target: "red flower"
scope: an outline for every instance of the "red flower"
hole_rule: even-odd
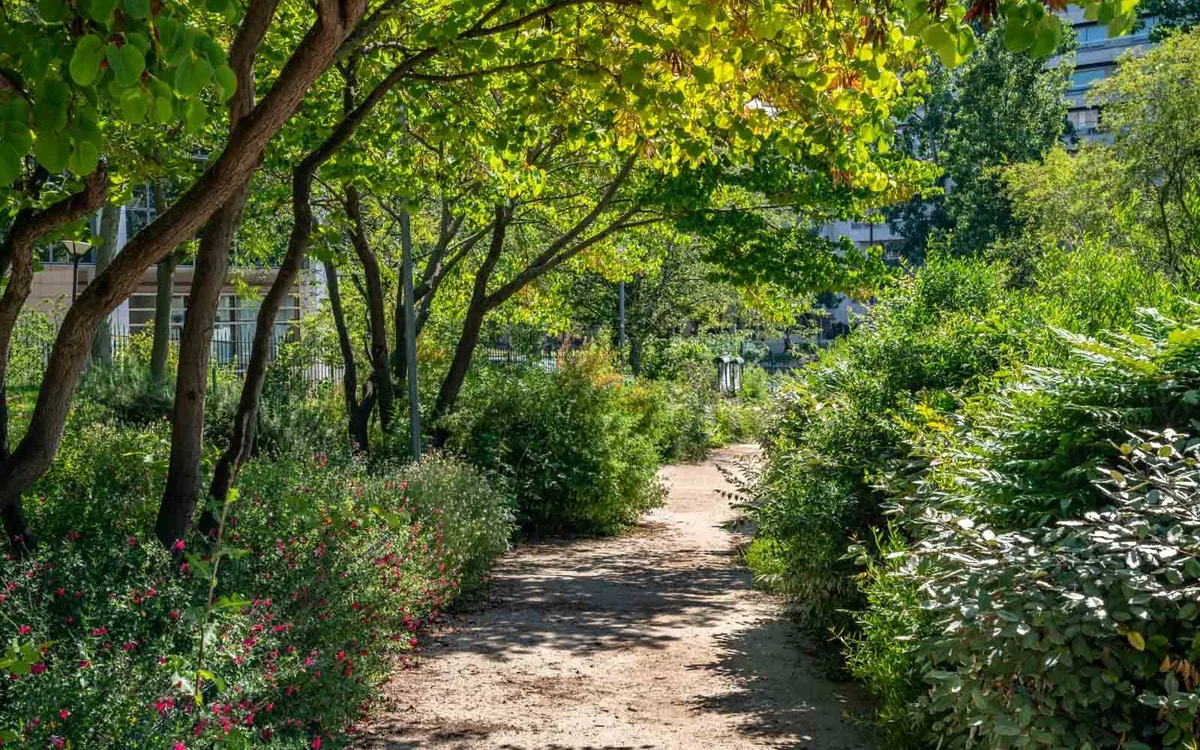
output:
[[[64,709],[60,710],[59,715],[62,720],[66,720],[70,715],[70,711],[64,708]]]
[[[322,742],[320,737],[315,737],[311,743],[311,747],[315,750],[319,750],[322,746]]]
[[[21,625],[18,629],[19,635],[29,635],[32,631],[32,627],[28,625]]]
[[[173,550],[177,551],[181,551],[185,549],[185,544],[184,540],[180,539],[175,542],[173,546]]]
[[[31,666],[30,670],[33,675],[41,674],[45,672],[47,668],[45,663],[38,663]]]

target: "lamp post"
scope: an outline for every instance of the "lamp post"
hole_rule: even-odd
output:
[[[78,286],[78,271],[79,263],[91,248],[91,244],[83,241],[69,240],[64,240],[63,245],[71,256],[73,269],[72,276],[72,303],[76,301]]]

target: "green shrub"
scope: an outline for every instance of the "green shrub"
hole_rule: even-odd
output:
[[[1020,367],[997,379],[994,386],[967,400],[953,420],[935,418],[920,451],[931,464],[914,499],[939,510],[965,513],[1009,529],[1044,524],[1058,518],[1081,515],[1102,499],[1091,484],[1097,466],[1116,458],[1113,443],[1131,429],[1186,428],[1192,419],[1200,418],[1200,326],[1168,319],[1152,310],[1144,312],[1130,333],[1105,333],[1093,338],[1060,332],[1060,338],[1073,348],[1057,367]]]
[[[1200,442],[1171,432],[1134,438],[1120,449],[1127,459],[1121,470],[1113,469],[1097,485],[1113,505],[1055,526],[1000,533],[962,516],[927,510],[919,521],[926,533],[898,575],[920,591],[929,616],[934,618],[936,637],[921,639],[917,653],[931,687],[917,708],[932,718],[929,739],[944,747],[1035,748],[1109,748],[1194,747],[1200,732],[1200,695],[1195,664],[1200,658],[1200,560],[1196,559],[1200,544]]]
[[[934,257],[924,271],[901,283],[885,297],[855,334],[843,339],[783,383],[765,440],[765,467],[757,483],[754,516],[759,526],[750,561],[760,583],[790,595],[807,624],[822,633],[851,631],[855,625],[848,612],[864,604],[854,578],[856,567],[845,555],[851,540],[865,541],[882,522],[883,505],[891,496],[891,487],[909,460],[905,422],[923,411],[951,408],[960,394],[966,393],[1002,365],[1011,336],[1001,324],[1006,319],[1005,274],[985,262]]]
[[[587,352],[552,372],[536,368],[481,368],[475,371],[461,397],[456,412],[447,422],[450,448],[497,476],[516,497],[519,523],[527,533],[616,533],[634,524],[643,512],[662,501],[663,492],[657,479],[658,455],[651,437],[638,430],[643,416],[635,409],[629,392],[602,351]]]
[[[167,423],[157,422],[140,429],[94,421],[86,411],[73,417],[56,464],[29,492],[28,513],[43,542],[36,554],[0,560],[0,622],[8,623],[6,670],[18,676],[0,681],[0,735],[7,744],[43,748],[57,743],[82,748],[170,747],[178,740],[193,746],[304,748],[339,738],[363,717],[381,682],[414,644],[416,631],[458,596],[463,580],[474,586],[490,558],[504,549],[509,518],[506,497],[481,485],[479,473],[444,459],[392,473],[368,474],[362,465],[326,461],[325,455],[251,462],[242,473],[237,497],[229,507],[214,608],[205,615],[212,552],[199,538],[186,541],[184,568],[148,534],[158,505],[169,439]],[[438,502],[441,490],[457,493]]]

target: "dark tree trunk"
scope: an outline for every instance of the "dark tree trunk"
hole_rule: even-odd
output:
[[[153,383],[161,383],[166,380],[171,338],[171,322],[174,282],[174,274],[178,257],[172,252],[157,264],[154,320],[150,368],[150,376]]]
[[[9,456],[7,394],[7,374],[12,336],[20,313],[31,290],[34,272],[33,252],[40,239],[47,233],[97,209],[106,196],[108,184],[107,173],[102,168],[86,180],[84,190],[43,209],[23,209],[18,212],[0,249],[0,255],[12,269],[0,302],[0,460],[6,463]],[[36,548],[36,541],[25,520],[19,492],[0,509],[7,538],[15,552],[21,553]]]
[[[108,267],[116,253],[121,211],[119,207],[108,201],[101,210],[100,233],[103,242],[95,249],[96,257],[95,275],[99,275]],[[92,361],[107,363],[112,360],[112,339],[111,320],[109,315],[105,315],[101,320],[93,340],[92,349]]]
[[[478,344],[484,318],[489,310],[488,286],[492,273],[502,254],[505,236],[510,214],[504,206],[496,206],[491,241],[488,252],[474,279],[471,298],[459,340],[449,369],[440,387],[431,420],[435,426],[433,441],[435,447],[443,447],[448,437],[443,420],[452,410],[468,373],[474,351]]]
[[[0,510],[10,505],[48,468],[58,449],[71,404],[99,320],[133,292],[145,270],[190,236],[238,191],[242,190],[256,169],[268,141],[275,136],[299,105],[314,81],[329,67],[340,45],[363,14],[363,0],[345,0],[341,3],[320,3],[317,20],[304,37],[251,117],[246,117],[214,163],[172,207],[133,239],[72,305],[60,326],[29,426],[20,444],[0,465]],[[273,0],[251,0],[234,43],[235,50],[258,31],[262,32],[249,46],[255,50],[270,23],[275,7]]]
[[[293,223],[287,252],[271,286],[264,298],[258,312],[252,349],[246,372],[230,442],[215,466],[210,488],[210,498],[215,506],[223,504],[238,473],[251,454],[263,388],[273,342],[275,319],[296,282],[309,246],[313,225],[310,197],[313,169],[302,165],[293,175]],[[201,530],[207,533],[214,527],[215,515],[207,510],[201,523]]]
[[[639,337],[630,340],[630,366],[633,377],[639,377],[643,350],[643,340]]]
[[[212,335],[221,291],[224,286],[229,266],[229,252],[248,192],[244,187],[240,192],[216,213],[205,228],[197,254],[183,331],[181,336],[175,388],[170,458],[164,492],[156,522],[156,534],[161,543],[169,549],[184,536],[191,523],[201,486],[201,462],[203,447],[204,413]]]
[[[357,371],[353,345],[346,325],[336,267],[327,259],[324,264],[328,294],[343,362],[343,389],[348,421],[348,431],[352,452],[366,454],[369,450],[368,419],[370,409],[364,409],[358,400]]]
[[[357,188],[351,184],[345,188],[346,209],[352,224],[351,238],[354,249],[363,269],[366,302],[368,307],[370,334],[370,357],[372,368],[373,391],[376,395],[381,425],[384,432],[390,431],[394,414],[394,386],[391,375],[384,293],[380,268],[377,257],[370,245],[361,213],[361,203]]]
[[[197,254],[180,345],[172,424],[172,443],[166,484],[156,523],[156,533],[161,543],[169,549],[184,536],[190,525],[200,491],[205,399],[212,335],[221,292],[226,280],[232,243],[249,195],[250,185],[247,178],[230,192],[205,226]],[[234,139],[242,125],[253,120],[258,111],[255,107],[254,58],[279,0],[262,0],[251,6],[230,49],[230,64],[235,73],[238,88],[229,102],[230,140]],[[350,29],[346,29],[336,44],[340,44]]]

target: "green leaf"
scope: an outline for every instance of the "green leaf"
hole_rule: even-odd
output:
[[[166,124],[170,122],[174,119],[174,111],[173,100],[168,96],[158,96],[154,98],[152,113],[152,120],[158,124]]]
[[[32,136],[25,121],[15,120],[4,121],[2,130],[4,142],[11,144],[18,152],[23,154],[28,153],[33,143]]]
[[[123,0],[123,4],[126,11],[132,18],[139,19],[145,19],[150,13],[150,0]]]
[[[22,174],[22,156],[10,143],[0,143],[0,186],[7,186],[12,184]]]
[[[184,116],[185,133],[193,134],[199,131],[203,127],[207,117],[207,109],[202,101],[198,98],[189,99],[185,109]]]
[[[954,66],[957,62],[957,39],[950,34],[943,24],[933,24],[924,29],[921,35],[927,46],[937,54],[942,63],[948,67]]]
[[[98,166],[100,153],[97,147],[91,142],[82,140],[75,143],[75,147],[68,161],[68,168],[78,176],[85,176],[92,173]]]
[[[1061,41],[1061,25],[1055,16],[1045,16],[1038,27],[1036,36],[1030,48],[1030,55],[1034,57],[1046,57],[1055,51]]]
[[[121,96],[121,108],[123,117],[128,123],[135,124],[142,122],[146,115],[152,98],[150,94],[139,87],[127,89]]]
[[[98,35],[92,34],[83,37],[76,46],[69,64],[69,71],[72,79],[80,86],[90,86],[100,74],[100,66],[104,56],[104,42]]]
[[[227,65],[220,65],[215,68],[214,75],[217,84],[220,88],[222,93],[222,101],[226,102],[236,93],[237,85],[236,75],[232,69]]]
[[[205,58],[189,58],[181,63],[175,73],[175,89],[180,96],[187,99],[197,96],[200,92],[209,82],[213,73],[212,67]]]
[[[1021,52],[1030,48],[1036,39],[1037,27],[1014,14],[1009,14],[1005,29],[1005,44],[1008,49],[1014,52]]]
[[[98,22],[107,26],[111,21],[115,10],[117,6],[117,0],[85,0],[84,9],[88,16]]]
[[[145,60],[141,51],[133,45],[127,44],[120,47],[110,43],[107,48],[107,59],[114,73],[117,83],[124,88],[136,85],[140,80],[145,68]]]
[[[55,77],[44,79],[38,89],[33,114],[35,129],[40,132],[57,132],[62,130],[67,126],[71,93],[70,87],[63,81]]]
[[[66,21],[69,16],[69,10],[65,3],[61,0],[39,0],[38,5],[38,14],[44,21],[52,23]]]
[[[70,144],[65,135],[53,133],[42,135],[40,133],[34,145],[34,155],[37,161],[49,172],[53,174],[61,173],[67,167],[67,163],[70,152]]]

